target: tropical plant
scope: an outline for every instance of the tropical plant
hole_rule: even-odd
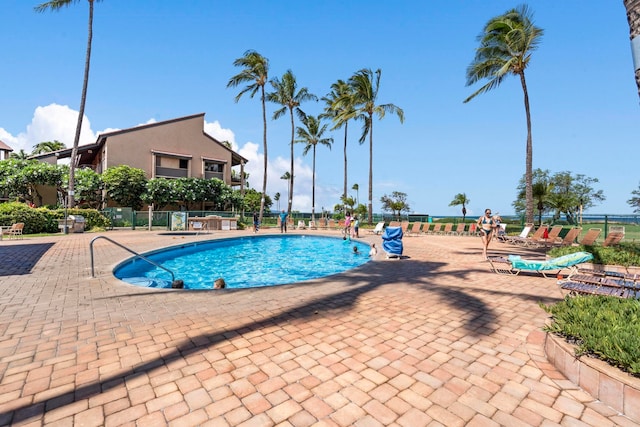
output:
[[[467,197],[466,193],[459,193],[454,196],[454,199],[450,202],[449,206],[457,206],[462,205],[462,209],[463,221],[464,223],[466,215],[467,212],[466,205],[470,203],[470,199]]]
[[[262,224],[263,213],[265,204],[267,181],[268,158],[267,143],[267,127],[265,97],[265,91],[264,87],[268,80],[268,74],[269,64],[268,60],[257,52],[252,50],[247,50],[243,56],[235,60],[233,65],[237,67],[242,67],[242,70],[231,78],[227,84],[227,87],[235,87],[246,83],[246,85],[234,98],[237,103],[246,92],[252,99],[259,90],[262,107],[263,125],[263,143],[264,159],[263,181],[262,194],[259,212],[259,220]]]
[[[102,208],[103,202],[103,189],[104,187],[101,175],[90,168],[81,168],[76,170],[75,196],[74,196],[78,206],[96,209]]]
[[[109,168],[102,174],[102,178],[108,198],[123,207],[130,207],[134,210],[140,210],[142,207],[142,196],[146,190],[147,179],[143,170],[131,167],[127,165],[123,165],[115,167]]]
[[[77,160],[78,148],[85,108],[89,75],[92,43],[92,32],[94,8],[94,3],[102,0],[87,0],[89,4],[88,31],[82,92],[79,110],[71,157],[71,161],[69,170],[68,191],[68,201],[67,206],[72,209],[75,205],[74,195],[75,183],[75,172]],[[50,1],[42,3],[35,7],[36,12],[43,12],[47,10],[57,11],[64,7],[82,1],[80,0],[50,0]]]
[[[154,209],[161,210],[165,207],[173,203],[176,199],[175,193],[174,192],[173,179],[161,178],[156,177],[148,180],[146,184],[146,189],[142,196],[142,200],[149,205],[153,204]]]
[[[303,155],[307,155],[311,150],[313,155],[312,166],[312,213],[311,220],[315,222],[315,176],[316,154],[316,148],[318,144],[323,145],[331,149],[333,138],[324,138],[323,135],[327,128],[328,124],[322,124],[320,117],[316,117],[311,115],[305,115],[300,112],[299,117],[304,127],[297,127],[297,142],[305,144],[303,151]]]
[[[632,191],[632,195],[635,196],[628,200],[627,199],[627,203],[633,208],[634,208],[634,213],[640,213],[640,184],[638,188],[638,189]]]
[[[273,198],[273,200],[277,202],[277,210],[280,211],[280,198],[281,196],[279,192],[276,192]]]
[[[402,124],[404,121],[404,113],[402,109],[392,104],[376,104],[380,86],[381,70],[377,69],[374,73],[371,69],[361,69],[352,76],[349,80],[353,93],[350,97],[354,108],[353,116],[357,119],[363,121],[363,131],[359,140],[360,144],[365,143],[367,135],[369,136],[369,177],[368,200],[368,223],[371,224],[373,220],[372,202],[373,196],[373,116],[375,115],[380,119],[384,118],[386,113],[396,114],[399,118]]]
[[[347,178],[348,174],[347,159],[347,147],[348,121],[354,117],[355,110],[353,104],[353,87],[348,83],[342,80],[339,80],[331,85],[331,92],[321,99],[326,103],[324,111],[321,115],[322,118],[328,118],[332,120],[334,125],[331,129],[332,131],[344,126],[344,144],[343,148],[344,168],[344,178],[343,197],[347,197]]]
[[[253,189],[246,189],[243,198],[243,204],[245,210],[255,212],[260,207],[261,203],[261,193],[260,193]],[[264,201],[264,205],[266,210],[270,210],[272,203],[270,197],[267,195]]]
[[[17,152],[12,152],[9,157],[12,159],[25,160],[29,157],[29,154],[23,149],[21,149]]]
[[[541,222],[541,215],[547,212],[554,212],[553,219],[558,219],[564,213],[568,222],[572,224],[578,223],[580,211],[593,207],[596,203],[606,200],[603,191],[594,189],[592,185],[598,183],[598,179],[579,174],[574,175],[568,171],[552,174],[547,170],[535,169],[533,173],[534,187],[536,196],[534,197],[538,202],[538,208],[542,208],[538,218]],[[525,202],[525,175],[520,180],[517,200],[512,203],[516,213],[523,213]]]
[[[353,183],[352,189],[356,191],[356,203],[359,204],[359,186],[356,182],[354,185]]]
[[[52,186],[60,193],[64,192],[63,185],[63,175],[67,173],[67,166],[61,165],[55,165],[34,160],[24,160],[15,158],[11,158],[6,160],[0,161],[0,191],[11,198],[21,199],[29,201],[42,207],[43,201],[42,197],[38,189],[43,186]]]
[[[313,100],[317,100],[316,96],[310,93],[306,87],[301,88],[296,93],[297,87],[297,81],[291,70],[287,70],[280,81],[277,77],[270,81],[274,91],[267,94],[267,100],[283,106],[273,113],[273,119],[275,120],[282,116],[287,111],[289,111],[291,126],[290,163],[290,171],[291,177],[289,181],[289,195],[287,212],[291,214],[292,203],[294,183],[294,131],[295,127],[294,120],[294,109],[299,116],[302,112],[299,107],[302,102]]]
[[[52,141],[44,141],[39,143],[35,145],[32,151],[31,155],[35,155],[45,153],[61,150],[66,148],[65,144],[57,140]]]
[[[385,211],[390,211],[396,218],[400,218],[401,212],[410,212],[410,207],[407,201],[407,194],[402,192],[394,191],[391,196],[387,195],[382,196],[380,200],[382,204],[382,209]]]
[[[289,180],[291,179],[291,175],[290,172],[286,172],[279,178],[287,181],[287,194],[288,196],[287,200],[289,201],[290,204],[291,199],[289,191],[290,191]]]
[[[489,81],[463,101],[466,103],[477,96],[498,87],[510,73],[519,77],[523,92],[527,127],[525,181],[525,222],[533,222],[532,158],[533,160],[531,128],[531,118],[528,92],[525,77],[525,70],[529,64],[532,53],[541,41],[543,30],[533,25],[532,14],[525,4],[489,20],[478,38],[480,45],[476,50],[475,58],[466,70],[467,81],[465,85],[470,86],[482,80],[488,79]]]
[[[630,32],[630,36],[632,47],[632,51],[637,53],[640,49],[640,0],[623,0],[626,11]],[[640,57],[633,55],[634,62],[635,78],[639,95],[640,97]]]

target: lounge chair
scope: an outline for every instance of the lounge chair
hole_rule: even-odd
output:
[[[555,258],[544,260],[527,260],[515,255],[510,255],[506,257],[492,256],[488,257],[492,269],[495,273],[517,275],[523,271],[540,273],[543,277],[547,277],[548,272],[555,271],[555,275],[559,273],[564,269],[568,268],[572,269],[572,272],[577,272],[577,265],[589,261],[593,259],[593,254],[586,252],[577,252]]]
[[[544,245],[544,240],[543,236],[548,232],[548,225],[543,224],[535,231],[531,237],[520,240],[518,243],[529,247],[539,247]]]
[[[336,228],[336,224],[334,219],[329,219],[328,222],[328,228],[330,229],[334,229]]]
[[[506,235],[502,236],[498,236],[498,240],[509,243],[517,243],[518,239],[520,241],[528,238],[529,234],[533,228],[533,224],[531,223],[527,223],[523,228],[520,234],[516,236],[510,236]]]
[[[382,246],[387,255],[387,258],[393,258],[391,257],[399,258],[402,256],[403,250],[402,238],[403,234],[401,227],[386,227],[382,236]]]
[[[447,235],[452,234],[453,228],[453,223],[447,223],[443,226],[445,227],[438,233],[442,235]]]
[[[614,296],[622,298],[638,298],[638,292],[640,289],[639,277],[635,274],[631,274],[608,271],[600,271],[584,269],[579,269],[578,273],[558,282],[561,289],[571,295],[580,294]]]
[[[422,222],[417,222],[412,223],[407,233],[407,236],[416,235],[420,234],[420,230],[422,226]]]
[[[403,233],[407,233],[409,226],[409,221],[402,221],[400,225],[402,229]]]
[[[421,230],[421,234],[425,235],[430,233],[430,229],[431,223],[427,222],[428,223],[424,223]]]
[[[371,233],[378,235],[382,233],[385,225],[384,221],[380,221],[382,222],[378,222],[374,228],[374,229],[368,231]]]
[[[601,232],[601,228],[590,228],[585,234],[582,239],[578,242],[580,246],[581,245],[586,246],[590,246],[594,245]]]
[[[466,235],[470,235],[469,236],[478,234],[477,225],[476,223],[471,223],[468,230],[466,231]]]
[[[460,222],[462,223],[458,223],[456,229],[454,230],[452,234],[454,234],[460,236],[464,234],[466,225],[464,222]]]
[[[433,229],[427,234],[432,234],[432,235],[436,234],[440,234],[442,225],[442,223],[434,223]]]
[[[603,243],[603,246],[614,246],[620,243],[624,237],[624,232],[615,231],[614,232],[610,232]]]
[[[549,232],[547,237],[546,240],[547,242],[552,244],[555,243],[560,240],[559,236],[563,228],[563,226],[553,226]]]
[[[0,228],[1,232],[0,235],[0,239],[6,235],[9,236],[9,239],[22,239],[23,235],[23,233],[24,223],[16,223],[6,228]]]
[[[570,229],[562,240],[552,244],[556,245],[561,246],[569,246],[573,245],[580,234],[582,230],[580,227],[575,227]]]

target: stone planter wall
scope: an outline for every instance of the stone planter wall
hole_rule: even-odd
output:
[[[632,376],[598,359],[586,356],[578,358],[575,355],[575,347],[568,343],[564,339],[548,332],[545,339],[544,348],[548,360],[571,381],[592,395],[592,396],[640,424],[640,379]]]

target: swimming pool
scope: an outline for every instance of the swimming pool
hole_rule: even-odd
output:
[[[215,279],[223,277],[228,288],[245,288],[267,286],[299,282],[342,272],[359,266],[369,261],[369,245],[356,241],[345,241],[341,238],[301,235],[273,235],[271,236],[251,236],[192,243],[144,254],[145,257],[174,272],[176,279],[183,280],[185,289],[211,289]],[[171,288],[170,274],[138,258],[132,258],[118,265],[114,270],[114,275],[119,279],[138,286]],[[353,250],[354,246],[358,248],[359,254],[354,254]]]

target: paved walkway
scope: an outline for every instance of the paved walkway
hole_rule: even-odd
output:
[[[480,258],[480,243],[477,237],[432,236],[404,237],[405,260],[380,259],[353,271],[309,283],[258,289],[210,291],[155,290],[131,286],[115,280],[109,271],[129,254],[103,239],[95,241],[96,278],[91,278],[89,242],[98,235],[89,233],[1,242],[0,249],[0,425],[47,426],[458,426],[625,426],[636,425],[564,379],[543,357],[541,328],[547,316],[537,302],[550,303],[562,297],[553,278],[496,276]],[[111,231],[105,235],[138,251],[206,239],[213,236],[164,236],[149,231]],[[516,248],[496,242],[490,248],[493,254],[512,252]],[[246,234],[240,231],[215,233],[221,236]],[[380,243],[380,237],[368,234],[364,239]]]

